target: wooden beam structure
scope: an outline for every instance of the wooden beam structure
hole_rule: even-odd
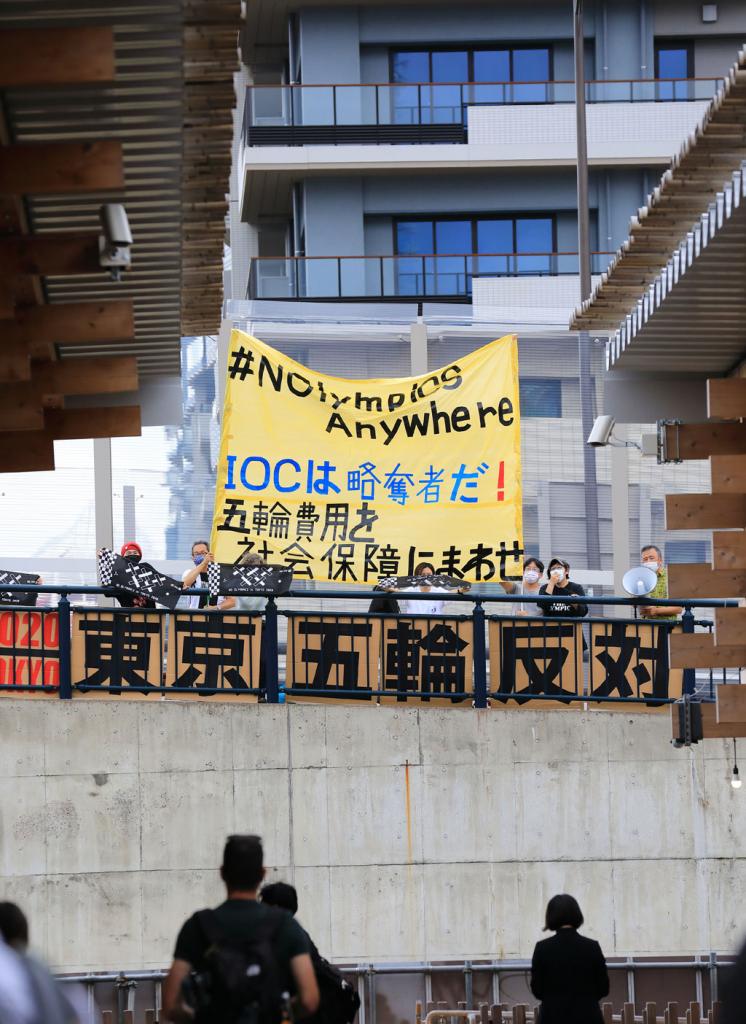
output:
[[[43,358],[48,355],[49,346],[71,344],[80,345],[133,340],[134,334],[133,300],[126,299],[107,302],[87,302],[40,306],[17,310],[14,320],[0,322],[0,350],[25,346],[34,357]]]
[[[746,665],[746,644],[725,646],[715,644],[714,636],[710,633],[684,633],[672,632],[669,637],[669,659],[671,668],[739,668]]]
[[[712,493],[743,493],[746,488],[746,454],[738,454],[736,455],[726,455],[714,456],[710,457],[711,489]]]
[[[746,722],[738,723],[725,723],[719,724],[717,721],[716,704],[703,702],[701,705],[702,715],[703,734],[705,739],[717,739],[746,738]]]
[[[734,646],[742,644],[746,635],[746,607],[730,608],[717,609],[715,613],[715,638],[717,645]]]
[[[741,419],[746,417],[746,378],[740,377],[728,377],[711,379],[707,381],[707,412],[708,418],[728,419]]]
[[[13,88],[112,82],[115,74],[113,29],[108,26],[59,27],[50,28],[8,29],[0,32],[0,88]]]
[[[61,142],[13,144],[4,147],[0,164],[0,195],[47,195],[118,190],[124,188],[124,175],[121,143],[115,139],[85,142]]]
[[[98,395],[137,391],[138,385],[137,360],[132,356],[119,357],[79,358],[32,365],[31,379],[6,390],[0,408],[0,432],[41,430],[45,428],[44,409],[63,407],[65,396]]]
[[[669,459],[704,459],[714,455],[719,456],[724,455],[728,456],[746,454],[746,423],[737,422],[665,425],[666,450]]]
[[[45,409],[45,432],[55,440],[136,436],[141,434],[140,406],[111,406],[113,407],[70,409]]]
[[[46,235],[31,235],[0,237],[0,273],[5,277],[21,276],[66,275],[103,273],[99,260],[98,235],[89,233],[55,233]]]
[[[727,494],[684,494],[665,495],[665,525],[667,530],[682,529],[739,529],[746,525],[746,494],[731,493]]]
[[[715,571],[706,563],[676,563],[668,566],[668,584],[669,594],[673,597],[697,599],[742,597],[746,592],[746,571]]]
[[[716,687],[716,720],[719,725],[728,724],[746,724],[746,687],[721,685]]]
[[[746,570],[746,531],[740,530],[729,532],[714,532],[712,540],[712,569],[717,570]]]

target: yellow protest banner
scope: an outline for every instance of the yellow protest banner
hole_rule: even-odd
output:
[[[316,373],[240,330],[231,335],[211,547],[220,562],[233,562],[246,550],[257,552],[269,563],[290,565],[297,579],[373,584],[380,576],[410,575],[424,561],[438,572],[475,583],[520,577],[522,561],[522,508],[517,349],[516,336],[505,336],[433,372],[403,379],[348,380]]]

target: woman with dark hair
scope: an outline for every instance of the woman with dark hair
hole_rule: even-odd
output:
[[[609,980],[604,956],[598,942],[578,934],[578,929],[583,923],[583,916],[577,901],[570,894],[560,894],[551,898],[546,909],[545,930],[554,931],[555,935],[536,944],[532,960],[530,988],[533,994],[540,1000],[540,1024],[604,1024],[598,1001],[609,993]]]

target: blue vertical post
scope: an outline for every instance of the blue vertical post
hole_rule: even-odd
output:
[[[71,620],[69,599],[66,592],[62,592],[58,604],[59,650],[60,679],[59,694],[60,699],[68,700],[72,698],[71,644]]]
[[[274,597],[270,596],[265,609],[264,630],[265,664],[265,681],[267,702],[276,704],[280,702],[279,697],[279,663],[278,640],[278,621],[277,608]]]
[[[682,685],[682,690],[684,694],[693,695],[696,689],[696,671],[692,668],[687,668],[683,670]],[[689,634],[694,633],[694,615],[691,606],[686,606],[682,616],[682,629],[685,634]]]
[[[477,598],[472,612],[473,630],[473,668],[474,690],[474,707],[479,708],[487,708],[487,683],[485,629],[485,614],[481,599]]]

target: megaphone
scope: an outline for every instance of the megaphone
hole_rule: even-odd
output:
[[[656,586],[658,578],[656,572],[644,566],[640,566],[631,569],[626,572],[623,578],[622,584],[625,591],[630,595],[634,597],[640,597],[649,595]]]

